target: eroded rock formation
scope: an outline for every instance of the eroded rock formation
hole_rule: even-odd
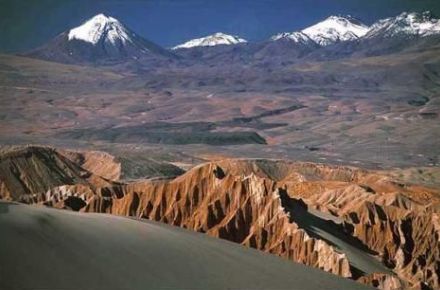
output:
[[[92,194],[116,183],[100,176],[84,168],[79,164],[68,158],[54,148],[35,146],[25,146],[6,150],[0,153],[0,199],[19,201],[29,203],[47,203],[51,205],[55,204],[60,205],[69,195],[81,195],[85,198],[84,192]]]
[[[349,167],[267,160],[226,160],[199,165],[173,180],[147,180],[123,184],[103,178],[94,172],[116,172],[115,165],[105,164],[104,169],[88,167],[88,170],[77,164],[78,156],[54,151],[45,151],[41,149],[27,151],[6,155],[1,158],[0,187],[3,198],[15,199],[31,203],[38,202],[57,207],[88,212],[97,212],[151,219],[205,233],[211,236],[225,239],[270,253],[383,289],[435,289],[439,287],[440,251],[439,190],[416,185],[404,184],[384,173]],[[41,184],[34,181],[35,168],[42,168],[51,177]]]

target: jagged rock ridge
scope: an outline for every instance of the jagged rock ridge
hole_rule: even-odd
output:
[[[201,165],[172,180],[141,181],[125,184],[114,183],[100,187],[92,187],[87,184],[56,186],[46,192],[33,194],[45,198],[33,198],[29,202],[42,201],[53,206],[71,208],[65,204],[71,196],[76,196],[83,202],[75,201],[81,211],[107,213],[146,218],[190,229],[232,241],[350,278],[384,289],[404,289],[411,287],[418,289],[436,289],[439,284],[439,221],[438,214],[440,194],[438,190],[415,185],[403,184],[382,172],[367,171],[351,167],[331,166],[309,163],[298,163],[264,160],[226,160]]]

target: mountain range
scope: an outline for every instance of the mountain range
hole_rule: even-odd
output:
[[[79,26],[62,33],[44,45],[24,55],[49,60],[68,63],[75,63],[112,61],[148,59],[173,61],[190,56],[191,59],[197,59],[210,58],[218,53],[241,54],[240,59],[256,59],[266,56],[270,58],[287,56],[288,59],[303,57],[310,54],[313,59],[324,59],[351,55],[374,48],[374,52],[364,52],[365,54],[378,55],[405,48],[417,40],[440,35],[440,21],[429,12],[419,13],[409,13],[405,12],[397,16],[380,20],[369,26],[350,16],[331,16],[318,23],[298,31],[279,33],[262,42],[249,42],[241,37],[220,32],[200,38],[189,40],[170,49],[166,49],[136,34],[115,18],[101,14],[96,15]],[[217,52],[211,51],[218,48]]]

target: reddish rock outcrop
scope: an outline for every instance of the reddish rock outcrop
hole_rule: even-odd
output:
[[[375,287],[381,289],[395,290],[404,289],[406,288],[400,279],[393,275],[391,275],[380,273],[372,273],[372,274],[365,276],[361,277],[358,281]]]
[[[108,187],[116,183],[106,179],[82,167],[53,148],[37,146],[27,146],[10,149],[0,153],[0,199],[20,201],[27,203],[38,203],[59,204],[70,195],[75,195],[79,192],[87,191],[90,194],[94,194],[102,188]]]
[[[323,241],[312,238],[293,222],[289,221],[289,215],[283,207],[280,197],[283,191],[274,181],[258,177],[254,174],[244,177],[228,174],[224,176],[213,173],[219,168],[214,164],[208,164],[197,168],[182,176],[170,182],[154,182],[131,184],[125,186],[122,199],[110,199],[97,195],[88,200],[84,211],[101,212],[123,215],[130,215],[160,221],[206,233],[212,236],[230,240],[312,266],[346,277],[351,277],[350,265],[344,254],[338,252],[330,245]]]
[[[39,202],[56,207],[92,212],[97,212],[151,219],[201,232],[273,254],[383,289],[435,289],[439,287],[440,235],[439,208],[440,190],[402,183],[381,172],[368,171],[355,168],[307,163],[299,163],[269,160],[225,160],[199,165],[173,180],[148,180],[123,184],[107,180],[76,164],[78,156],[66,158],[51,150],[52,157],[41,157],[38,149],[35,157],[24,157],[19,154],[19,174],[11,174],[31,185],[36,170],[28,168],[36,164],[51,164],[42,171],[57,177],[35,186],[23,186],[18,183],[16,191],[9,173],[0,172],[0,187],[3,198],[16,198],[30,202]]]
[[[108,180],[116,181],[120,179],[121,175],[121,163],[117,161],[115,157],[105,152],[97,151],[82,151],[60,150],[60,153],[68,158],[72,161],[79,165],[83,168],[93,173],[98,176],[102,177]]]

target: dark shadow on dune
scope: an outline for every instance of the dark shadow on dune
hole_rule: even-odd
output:
[[[16,206],[17,204],[12,202],[4,201],[0,201],[0,214],[7,214],[9,211],[9,207],[12,206]]]
[[[307,204],[301,199],[291,198],[285,189],[279,188],[279,194],[283,208],[289,213],[291,222],[295,222],[299,227],[303,229],[313,238],[319,239],[324,241],[342,252],[345,252],[338,244],[323,235],[324,233],[344,242],[364,253],[370,255],[377,255],[377,253],[371,250],[358,239],[344,232],[343,227],[332,221],[321,218],[308,211]],[[356,267],[350,263],[352,274],[355,279],[366,274],[363,270]]]
[[[301,199],[290,198],[286,190],[284,189],[279,189],[279,192],[283,208],[290,214],[290,221],[298,224],[302,228],[307,231],[308,234],[313,237],[325,240],[330,244],[337,247],[333,242],[327,240],[315,230],[318,229],[328,233],[346,242],[360,250],[372,255],[377,255],[377,253],[371,250],[359,240],[352,236],[344,233],[342,227],[336,224],[332,221],[323,219],[309,212],[308,209],[307,204]]]

